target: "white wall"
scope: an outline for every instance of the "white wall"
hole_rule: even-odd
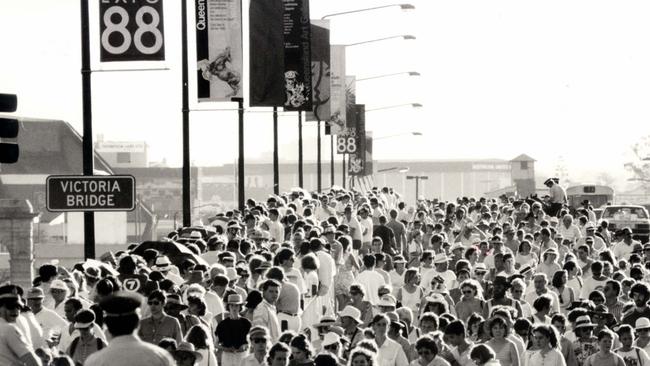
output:
[[[126,244],[127,236],[127,212],[95,212],[95,243],[105,245],[122,244]],[[83,212],[71,212],[67,214],[67,233],[68,239],[67,244],[84,244],[84,239]]]

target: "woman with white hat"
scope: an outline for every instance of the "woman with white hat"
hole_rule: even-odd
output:
[[[573,345],[576,352],[576,358],[579,366],[584,366],[584,363],[589,356],[598,352],[599,347],[597,338],[593,336],[593,330],[597,325],[592,323],[590,318],[588,315],[584,315],[577,318],[574,327],[574,333],[576,334],[577,338]]]

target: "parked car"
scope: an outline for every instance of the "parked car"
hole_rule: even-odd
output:
[[[626,227],[632,229],[634,239],[638,240],[644,243],[648,242],[650,239],[650,220],[648,212],[645,207],[638,205],[612,205],[612,206],[604,206],[601,218],[603,220],[607,220],[609,224],[609,229],[613,231],[619,229]]]

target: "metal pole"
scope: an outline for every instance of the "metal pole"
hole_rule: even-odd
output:
[[[232,98],[232,100],[238,102],[238,113],[239,119],[238,123],[239,145],[238,170],[238,197],[239,209],[243,212],[245,205],[245,182],[244,141],[244,102],[243,98]]]
[[[83,128],[82,150],[83,172],[84,176],[92,176],[94,169],[93,138],[92,131],[92,115],[91,82],[90,57],[89,13],[88,0],[80,0],[81,6],[81,62],[82,84],[82,106]],[[84,255],[85,259],[95,259],[95,241],[94,212],[84,212]]]
[[[321,155],[321,122],[319,119],[317,122],[317,191],[321,193],[322,187],[322,178]]]
[[[330,162],[331,178],[330,180],[331,182],[330,186],[334,186],[335,184],[335,170],[334,163],[335,165],[334,152],[334,135],[330,134],[331,149],[330,154],[331,164]]]
[[[344,154],[342,154],[342,188],[346,189],[346,172],[347,168],[346,163],[346,155]]]
[[[298,144],[298,154],[299,186],[300,188],[304,188],[303,159],[303,145],[302,122],[302,112],[298,111],[298,129],[299,133]]]
[[[182,89],[182,138],[183,148],[182,189],[183,225],[186,227],[191,226],[191,171],[190,148],[189,115],[189,102],[188,79],[188,58],[187,31],[187,0],[182,0],[181,4],[182,32]]]
[[[419,182],[420,178],[421,177],[417,176],[415,178],[416,190],[415,199],[416,207],[419,197]]]
[[[274,194],[279,195],[279,160],[278,137],[278,120],[277,107],[273,106],[273,139],[274,151],[273,155],[274,185]]]

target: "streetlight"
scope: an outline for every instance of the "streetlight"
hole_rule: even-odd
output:
[[[392,167],[390,168],[380,169],[376,172],[379,173],[380,173],[392,171],[397,171],[400,173],[405,173],[409,171],[409,167]]]
[[[392,4],[374,7],[354,10],[336,13],[328,14],[320,18],[323,19],[338,16],[356,13],[375,10],[392,7],[400,7],[401,10],[414,10],[416,6],[406,3],[401,4]]]
[[[424,106],[420,103],[407,103],[403,104],[395,105],[381,107],[369,109],[366,109],[366,112],[389,109],[404,107],[411,106],[409,107],[416,108],[421,108]]]
[[[417,38],[413,35],[396,35],[392,36],[386,37],[381,38],[364,41],[347,44],[343,46],[349,47],[354,46],[371,43],[383,41],[393,39],[400,38],[404,40],[414,40]]]
[[[414,71],[405,71],[407,72],[402,72],[386,74],[373,76],[364,78],[360,78],[356,79],[356,82],[374,79],[383,78],[401,75],[416,76],[421,76],[420,72]]]
[[[428,180],[428,176],[421,175],[423,176],[407,176],[406,179],[409,180],[415,180],[415,185],[416,191],[415,193],[416,199],[415,201],[417,206],[417,202],[419,198],[419,181],[422,180]]]
[[[374,141],[391,138],[396,137],[405,136],[409,135],[410,136],[423,136],[423,133],[421,132],[410,132],[406,133],[403,133],[390,135],[377,137],[373,139]]]

